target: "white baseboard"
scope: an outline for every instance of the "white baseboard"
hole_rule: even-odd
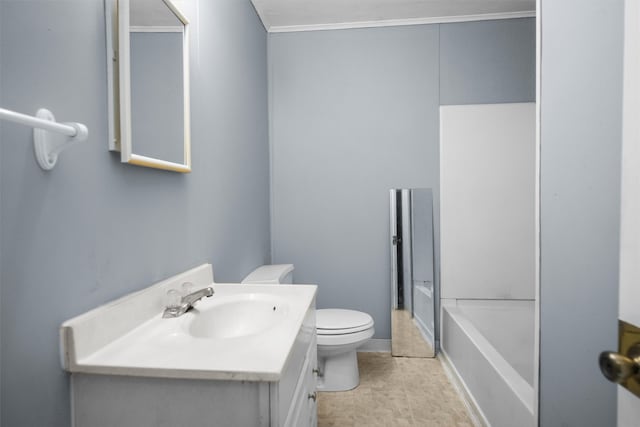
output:
[[[369,341],[356,350],[359,352],[391,352],[391,339],[370,339]]]
[[[487,419],[481,412],[472,396],[468,392],[467,388],[456,369],[451,362],[444,350],[441,350],[437,356],[443,367],[446,375],[455,390],[460,397],[475,427],[491,427]]]

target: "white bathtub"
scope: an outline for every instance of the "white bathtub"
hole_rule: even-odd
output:
[[[535,425],[533,376],[534,372],[534,301],[482,300],[443,300],[442,313],[442,350],[450,365],[454,374],[466,390],[484,422],[493,427],[527,427]]]

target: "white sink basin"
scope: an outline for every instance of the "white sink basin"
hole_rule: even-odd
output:
[[[107,304],[64,322],[60,329],[62,366],[68,371],[74,373],[191,379],[250,381],[278,381],[299,334],[315,334],[315,303],[316,285],[262,285],[213,283],[212,266],[205,264]],[[194,309],[177,318],[162,318],[167,290],[179,289],[183,282],[191,282],[197,290],[212,285],[216,294],[195,303]]]
[[[263,293],[248,293],[240,295],[212,297],[197,304],[190,321],[187,325],[187,332],[194,337],[201,338],[226,339],[244,337],[261,333],[275,326],[285,318],[290,309],[284,299]]]

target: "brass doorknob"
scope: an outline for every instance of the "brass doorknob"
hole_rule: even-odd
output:
[[[602,373],[609,381],[620,384],[626,382],[629,378],[634,377],[640,380],[640,341],[629,348],[626,356],[615,352],[608,351],[600,353],[599,360],[599,365]]]

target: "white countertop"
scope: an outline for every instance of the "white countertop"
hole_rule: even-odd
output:
[[[196,303],[194,309],[180,317],[171,319],[163,319],[161,306],[149,319],[135,319],[141,298],[148,298],[150,292],[155,300],[168,289],[166,283],[126,297],[65,322],[61,328],[61,345],[63,366],[68,372],[77,373],[194,379],[264,381],[275,381],[279,380],[297,336],[303,325],[308,310],[315,307],[316,285],[282,285],[208,284],[214,288],[215,294]],[[208,309],[215,309],[215,304],[227,298],[241,294],[268,295],[283,300],[286,310],[277,324],[257,334],[228,338],[198,338],[189,333],[190,323],[200,314]],[[315,333],[315,325],[304,325],[303,332]],[[195,289],[205,287],[198,283]]]

